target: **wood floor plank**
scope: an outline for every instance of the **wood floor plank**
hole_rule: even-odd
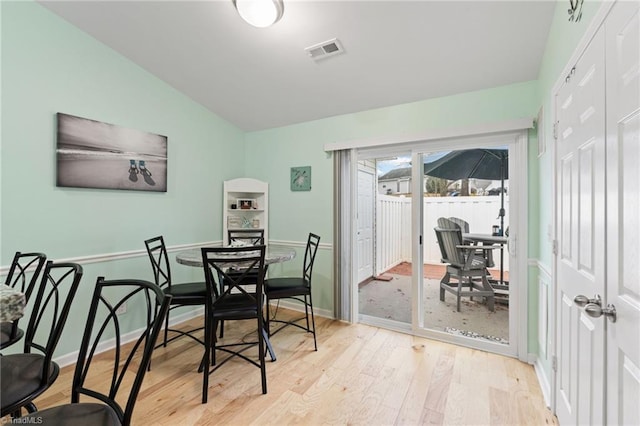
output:
[[[196,372],[203,353],[202,345],[183,337],[154,352],[151,371],[147,373],[134,413],[133,425],[271,425],[303,424],[400,425],[426,424],[557,425],[556,419],[546,407],[532,367],[515,359],[359,324],[354,325],[317,317],[318,352],[314,351],[312,336],[296,328],[285,328],[271,339],[278,358],[276,362],[267,362],[268,394],[262,395],[259,369],[241,360],[230,361],[209,376],[209,402],[201,405],[203,374]],[[69,402],[73,365],[63,368],[57,382],[35,402],[40,409]],[[229,322],[225,326],[225,339],[250,338],[252,324]],[[93,382],[106,381],[106,364],[98,363]],[[300,314],[280,308],[277,316],[285,318]],[[187,328],[202,324],[202,318],[196,318],[182,325]]]

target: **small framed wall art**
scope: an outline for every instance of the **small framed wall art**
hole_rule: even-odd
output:
[[[290,185],[291,191],[311,191],[311,166],[303,166],[301,167],[291,167],[290,176]]]

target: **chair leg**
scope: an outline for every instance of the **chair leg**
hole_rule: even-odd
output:
[[[264,329],[263,319],[260,314],[257,319],[258,327],[258,342],[259,356],[261,375],[262,393],[265,394],[267,393],[267,380],[266,375],[265,352],[265,343],[264,334],[260,331]]]
[[[210,346],[209,338],[205,340],[207,340],[207,344],[205,345],[205,349],[201,363],[200,368],[202,371],[203,375],[202,404],[207,403],[208,397],[208,388],[209,368]]]
[[[491,312],[495,312],[495,295],[491,295],[486,297],[488,310],[489,309]],[[493,290],[486,276],[483,276],[482,279],[483,287],[488,290]]]
[[[163,346],[166,347],[167,345],[168,336],[169,320],[169,314],[168,312],[165,318],[164,338]]]
[[[308,332],[310,331],[309,322],[309,304],[307,299],[307,295],[304,295],[305,314],[306,328]]]
[[[309,305],[311,312],[313,331],[312,330],[314,341],[314,348],[316,352],[317,350],[316,329],[315,322],[314,313],[311,294],[309,294]],[[308,315],[307,318],[307,327],[309,327],[308,319]],[[306,303],[306,295],[305,297],[305,305]]]
[[[211,335],[211,365],[216,365],[216,348],[217,340],[216,335],[218,323],[219,322],[214,320],[213,323],[213,327]]]
[[[266,305],[265,309],[266,315],[265,324],[265,328],[269,337],[271,336],[270,331],[270,300],[268,296],[266,296]]]
[[[450,273],[446,272],[444,277],[441,280],[440,285],[441,283],[440,290],[440,301],[444,301],[445,299],[445,290],[442,285],[446,285],[448,286],[450,282]]]
[[[461,293],[463,286],[463,279],[460,277],[458,277],[458,284],[456,296],[457,298],[456,308],[457,306],[457,312],[460,312],[461,308]]]

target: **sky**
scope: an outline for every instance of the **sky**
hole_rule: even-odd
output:
[[[411,156],[400,156],[392,159],[385,160],[377,162],[377,169],[378,177],[386,173],[391,170],[399,168],[410,167],[411,165]],[[443,151],[440,152],[428,154],[423,157],[423,160],[425,164],[436,160],[442,157],[451,151]]]

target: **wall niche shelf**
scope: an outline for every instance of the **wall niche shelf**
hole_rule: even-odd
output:
[[[228,230],[241,229],[263,229],[265,242],[268,243],[268,183],[250,178],[240,178],[231,180],[224,181],[223,196],[223,244],[228,246]]]

